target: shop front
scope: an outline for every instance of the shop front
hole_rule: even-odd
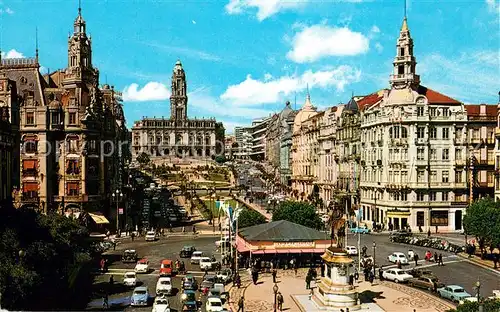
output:
[[[279,268],[285,269],[290,267],[290,261],[292,260],[300,267],[315,265],[321,263],[321,256],[330,245],[331,241],[326,234],[310,228],[287,221],[278,221],[241,229],[236,238],[236,244],[240,258],[240,264],[246,267],[253,263],[264,268],[269,267],[271,262]]]

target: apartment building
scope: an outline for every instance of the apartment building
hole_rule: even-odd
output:
[[[4,102],[0,102],[0,209],[6,207],[11,207],[12,203],[12,195],[14,176],[18,171],[18,167],[14,168],[14,156],[13,152],[14,148],[14,136],[12,129],[10,118],[10,107]],[[8,88],[8,81],[0,79],[0,93]]]
[[[12,130],[18,132],[13,137],[13,163],[17,164],[13,181],[15,188],[13,198],[16,207],[27,207],[40,212],[76,213],[97,211],[116,217],[110,194],[122,187],[122,171],[125,165],[124,151],[128,150],[128,141],[117,143],[128,136],[119,95],[109,86],[99,88],[99,70],[92,65],[92,42],[86,32],[86,24],[80,9],[73,25],[73,33],[68,40],[67,68],[41,76],[39,70],[38,49],[35,58],[15,59],[6,59],[1,61],[0,71],[3,87],[0,91],[0,101],[9,105]]]
[[[320,125],[324,112],[318,113],[316,108],[312,104],[308,93],[303,108],[295,115],[292,137],[292,147],[291,151],[292,159],[292,192],[295,198],[303,200],[312,193],[314,184],[318,180],[319,166],[319,141],[318,143]]]
[[[423,230],[458,231],[462,229],[462,222],[470,191],[467,181],[472,173],[473,188],[472,193],[475,198],[489,193],[493,182],[493,144],[494,122],[487,116],[493,112],[490,105],[465,105],[447,96],[421,85],[416,69],[416,61],[413,51],[413,42],[405,17],[397,43],[397,54],[393,63],[394,71],[390,78],[390,89],[380,91],[359,100],[365,102],[361,111],[361,166],[360,197],[363,222],[371,226],[376,223],[390,225],[395,229],[410,227],[414,230]],[[475,159],[473,167],[469,167],[467,163],[470,155]],[[488,154],[492,158],[488,164]]]
[[[248,128],[240,127],[235,127],[235,142],[236,140],[235,148],[233,151],[234,158],[239,159],[250,159],[250,154],[252,150],[252,136],[250,131]]]
[[[500,201],[500,92],[497,94],[499,95],[499,99],[496,112],[497,122],[495,130],[495,184],[494,195],[495,201]]]
[[[266,156],[266,132],[269,125],[272,119],[272,115],[264,118],[256,119],[253,121],[251,126],[247,128],[252,137],[251,146],[250,159],[257,161],[263,161]]]

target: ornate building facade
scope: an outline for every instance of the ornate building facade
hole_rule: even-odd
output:
[[[123,112],[118,93],[108,86],[99,87],[99,72],[92,64],[92,43],[86,32],[86,25],[80,9],[74,23],[74,30],[68,41],[67,68],[43,76],[39,73],[38,50],[34,59],[10,59],[2,60],[0,71],[4,88],[0,92],[0,101],[10,104],[13,128],[18,130],[21,149],[15,172],[18,173],[19,181],[13,195],[16,207],[29,207],[44,213],[56,211],[62,213],[101,212],[116,218],[118,211],[108,210],[111,206],[111,192],[122,187],[121,177],[129,147],[128,140],[122,140],[128,137]]]
[[[13,181],[17,180],[15,176],[14,158],[14,134],[12,131],[12,127],[10,119],[10,108],[4,104],[0,106],[0,208],[11,206],[12,202]],[[4,81],[0,81],[1,86],[5,86]]]
[[[150,118],[144,117],[141,121],[136,121],[132,129],[132,144],[133,148],[132,153],[134,159],[143,152],[154,158],[158,158],[211,157],[217,155],[223,155],[224,149],[224,129],[222,123],[218,122],[213,118],[207,119],[188,119],[187,111],[188,107],[187,84],[186,74],[180,61],[177,61],[173,69],[171,88],[170,107],[171,113],[170,118]]]
[[[397,54],[393,63],[394,71],[390,78],[390,89],[379,91],[358,101],[363,103],[360,114],[361,120],[361,167],[360,198],[362,210],[362,221],[369,225],[378,224],[391,225],[394,229],[409,228],[425,231],[436,228],[442,231],[458,231],[462,229],[462,222],[466,207],[471,193],[475,197],[488,192],[479,189],[476,183],[478,174],[483,187],[488,187],[488,150],[492,157],[493,129],[487,116],[489,109],[485,107],[467,106],[447,96],[422,86],[416,71],[416,63],[411,35],[405,17],[397,43]],[[473,154],[482,167],[468,168],[468,160]],[[491,140],[484,145],[474,145],[474,142],[481,143],[482,138],[488,138],[488,132]],[[468,180],[474,183],[470,189]]]

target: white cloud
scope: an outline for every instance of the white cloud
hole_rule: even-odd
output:
[[[370,31],[373,33],[380,33],[380,28],[379,30],[378,26],[374,25],[374,27],[373,25]]]
[[[379,53],[383,51],[383,47],[378,41],[376,44],[375,42],[375,47],[376,49]]]
[[[500,14],[500,3],[498,3],[498,0],[485,0],[488,7],[490,11],[494,12],[499,11]]]
[[[196,24],[196,21],[194,20],[192,20],[192,24]]]
[[[430,88],[467,103],[478,103],[482,102],[496,103],[498,90],[498,71],[500,67],[500,56],[498,51],[482,51],[476,52],[462,53],[459,57],[454,57],[443,56],[439,54],[432,54],[424,57],[417,68],[417,70],[422,76],[422,84]]]
[[[166,85],[159,82],[153,82],[149,82],[140,89],[138,84],[134,83],[124,88],[123,93],[123,101],[136,102],[148,101],[163,100],[167,100],[170,96],[170,92]]]
[[[25,58],[25,56],[20,52],[14,49],[12,49],[7,52],[1,52],[1,57],[5,59],[16,58]]]
[[[10,15],[14,14],[14,11],[11,9],[7,7],[5,10],[6,13]]]
[[[245,106],[246,105],[259,105],[269,103],[278,103],[286,96],[292,94],[293,92],[305,90],[307,85],[311,88],[320,88],[335,87],[338,91],[342,91],[347,84],[354,82],[359,81],[361,75],[360,71],[346,65],[342,65],[334,69],[314,72],[309,70],[300,75],[284,76],[279,78],[269,79],[257,80],[248,75],[244,81],[236,85],[230,85],[227,89],[220,97],[223,101],[227,101],[231,102],[235,105]]]
[[[248,9],[253,8],[257,8],[257,19],[261,21],[281,11],[289,9],[296,9],[301,7],[305,5],[310,0],[230,0],[228,4],[225,7],[226,12],[229,14],[240,14]]]
[[[367,52],[369,48],[369,39],[361,33],[352,31],[346,27],[330,27],[326,25],[314,25],[312,26],[303,28],[300,32],[296,33],[292,41],[292,50],[287,53],[287,58],[295,62],[300,63],[313,62],[324,57],[333,56],[351,56],[361,54]]]

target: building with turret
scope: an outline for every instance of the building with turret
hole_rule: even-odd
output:
[[[86,31],[86,23],[79,9],[73,25],[73,32],[68,39],[67,67],[42,76],[39,72],[38,48],[35,58],[5,59],[1,61],[0,72],[0,101],[10,107],[10,117],[14,141],[13,160],[14,167],[13,183],[14,187],[13,198],[16,207],[27,207],[43,213],[54,212],[79,215],[83,212],[99,212],[116,219],[118,211],[108,208],[116,206],[109,194],[122,188],[124,181],[123,171],[128,160],[128,137],[120,94],[108,85],[99,86],[99,70],[94,67],[92,57],[92,42]]]
[[[169,118],[145,117],[141,120],[135,122],[132,131],[132,155],[135,160],[140,154],[145,153],[151,158],[170,159],[190,157],[195,158],[202,158],[213,157],[217,155],[224,155],[224,128],[221,122],[217,122],[215,118],[203,119],[196,118],[192,119],[188,119],[188,106],[187,83],[186,75],[181,62],[177,61],[173,69],[171,86],[170,107],[171,114]]]

